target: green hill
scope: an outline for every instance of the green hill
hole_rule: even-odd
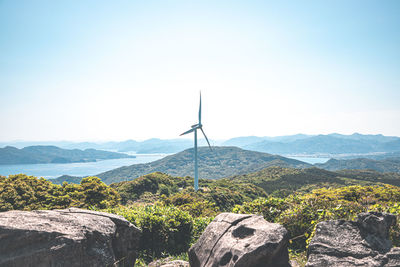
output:
[[[259,171],[247,174],[233,176],[231,179],[234,182],[250,183],[262,188],[267,193],[272,193],[284,195],[291,193],[294,191],[304,191],[308,192],[315,188],[326,187],[338,187],[352,185],[365,185],[388,184],[399,186],[400,184],[400,175],[395,173],[381,173],[373,171],[364,171],[358,170],[334,172],[316,168],[299,169],[276,167],[270,167]]]
[[[275,155],[259,152],[245,150],[235,147],[213,147],[212,151],[207,147],[200,147],[198,151],[199,153],[199,177],[206,179],[217,179],[234,175],[247,173],[263,169],[270,166],[276,166],[300,168],[305,168],[313,166],[304,162]],[[193,149],[188,149],[181,152],[150,163],[127,166],[122,167],[98,174],[97,176],[101,178],[106,184],[134,179],[143,175],[155,172],[161,172],[176,176],[194,176],[193,171]]]
[[[393,185],[400,186],[400,174],[398,173],[394,173],[388,172],[384,173],[378,172],[374,170],[340,170],[335,172],[341,176],[356,180],[374,183],[381,183]]]

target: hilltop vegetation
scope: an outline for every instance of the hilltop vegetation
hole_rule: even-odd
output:
[[[99,209],[121,215],[143,230],[143,234],[140,242],[138,266],[145,266],[155,258],[171,255],[183,257],[190,245],[194,243],[208,224],[221,211],[262,214],[266,220],[283,224],[289,230],[291,255],[303,255],[317,222],[330,219],[352,219],[361,211],[384,211],[400,215],[400,187],[382,183],[387,182],[399,184],[400,176],[392,173],[385,174],[369,171],[354,171],[332,172],[315,168],[307,169],[299,169],[276,167],[270,167],[257,172],[234,176],[228,179],[212,180],[200,180],[200,191],[194,192],[192,188],[193,179],[189,177],[177,177],[161,173],[152,173],[131,181],[120,182],[107,186],[95,177],[84,178],[79,185],[67,184],[55,185],[45,179],[21,175],[0,177],[0,210],[23,209],[44,209],[63,208],[71,206]],[[400,219],[392,230],[390,234],[395,245],[400,246]]]
[[[386,184],[381,182],[391,182],[399,184],[400,178],[397,174],[382,174],[375,172],[366,172],[353,171],[346,176],[346,173],[331,172],[315,168],[309,169],[298,169],[275,167],[271,167],[261,171],[219,180],[200,180],[200,191],[194,192],[191,187],[193,180],[188,177],[175,177],[160,173],[155,173],[141,177],[132,181],[116,183],[110,186],[122,195],[122,201],[127,207],[107,210],[124,216],[145,229],[165,229],[169,227],[168,219],[169,215],[160,211],[168,207],[174,207],[185,213],[192,225],[193,229],[192,236],[182,243],[186,245],[195,241],[201,231],[212,218],[219,213],[225,211],[240,213],[262,214],[266,220],[283,224],[288,230],[291,236],[290,247],[293,255],[304,255],[305,248],[311,237],[316,224],[321,221],[333,219],[354,219],[358,213],[368,211],[386,211],[400,216],[400,187]],[[150,254],[157,257],[161,257],[163,251],[169,254],[178,254],[186,251],[183,249],[172,252],[168,246],[162,247],[143,241],[147,249],[142,251],[142,259],[150,259]],[[149,230],[146,234],[148,240],[162,240],[163,246],[168,243],[168,232]],[[391,237],[395,245],[400,246],[400,222],[391,230]],[[157,218],[161,215],[163,219],[154,225],[149,223],[150,218]],[[295,182],[299,191],[291,190],[289,186]],[[281,186],[275,187],[269,187],[275,183]]]
[[[189,177],[175,177],[158,172],[146,175],[131,181],[122,182],[111,184],[110,187],[115,189],[120,195],[122,204],[145,203],[150,203],[162,200],[165,204],[182,205],[191,203],[195,205],[203,204],[206,206],[211,203],[217,207],[216,211],[228,211],[236,205],[259,197],[263,197],[267,196],[264,190],[250,183],[234,183],[228,179],[210,180],[200,179],[199,183],[200,189],[196,194],[192,188],[193,182],[193,178]]]
[[[366,186],[373,185],[382,185],[386,184],[400,186],[400,174],[388,173],[383,174],[372,171],[358,171],[354,170],[350,171],[333,172],[315,168],[301,169],[277,167],[269,167],[259,171],[217,180],[199,179],[200,190],[195,195],[192,188],[193,182],[193,178],[189,177],[176,177],[161,173],[152,173],[133,180],[110,184],[110,187],[115,189],[119,193],[121,197],[122,204],[145,203],[151,203],[161,200],[167,203],[174,204],[201,201],[205,200],[214,203],[222,211],[228,211],[235,205],[260,197],[265,197],[269,195],[284,197],[296,192],[311,192],[312,190],[324,187],[337,188],[345,186],[358,185]],[[189,199],[183,200],[184,196]]]
[[[49,163],[62,163],[85,162],[108,159],[128,158],[133,157],[125,154],[91,149],[81,150],[77,149],[71,150],[64,149],[54,146],[31,146],[20,149],[8,146],[4,148],[0,148],[0,164],[26,164]]]

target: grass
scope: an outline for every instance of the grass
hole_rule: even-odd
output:
[[[306,265],[307,261],[307,253],[306,251],[302,251],[300,252],[289,249],[289,258],[291,262],[293,267],[303,267]],[[293,264],[294,261],[297,265]]]
[[[166,257],[161,258],[157,258],[153,259],[152,264],[152,266],[161,266],[161,265],[171,261],[178,260],[189,261],[187,253],[181,253],[183,254],[175,255],[170,255]],[[147,264],[143,258],[140,257],[136,260],[135,265],[135,266],[140,267],[146,267],[150,265],[148,264]]]

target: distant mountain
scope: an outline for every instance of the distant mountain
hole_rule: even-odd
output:
[[[388,158],[380,160],[369,159],[365,158],[361,158],[345,160],[330,159],[326,163],[320,164],[315,164],[315,166],[328,170],[334,171],[339,170],[346,170],[344,169],[351,170],[355,169],[362,170],[367,170],[365,169],[374,170],[380,172],[395,172],[400,173],[400,157],[395,157],[393,158]]]
[[[384,151],[393,152],[400,152],[400,139],[396,140],[395,140],[388,142],[382,143],[381,147]]]
[[[335,133],[325,135],[313,135],[299,134],[283,136],[269,137],[248,136],[238,137],[223,141],[211,140],[211,145],[236,146],[244,149],[282,155],[292,155],[296,154],[311,155],[323,154],[342,158],[347,157],[357,158],[361,155],[370,157],[370,155],[400,152],[400,137],[379,135],[365,135],[357,133],[350,135],[346,135]],[[8,145],[18,147],[18,148],[30,145],[53,145],[67,149],[88,149],[88,148],[112,151],[125,152],[148,153],[176,153],[193,146],[193,140],[180,138],[174,139],[161,139],[154,138],[142,141],[129,140],[118,142],[71,142],[67,141],[53,142],[22,142],[0,143],[0,145]],[[205,140],[200,139],[198,144],[206,146]]]
[[[12,141],[10,142],[0,142],[0,148],[4,147],[9,146],[15,147],[20,149],[25,147],[32,146],[38,146],[42,145],[49,146],[55,146],[63,148],[65,148],[65,146],[67,146],[73,142],[67,141]]]
[[[297,134],[295,135],[282,136],[272,137],[262,137],[252,136],[238,137],[232,138],[222,143],[223,146],[237,146],[242,148],[250,145],[266,141],[267,142],[290,142],[310,137],[313,135]]]
[[[367,135],[355,134],[348,136],[336,134],[331,134],[329,135],[320,135],[303,138],[288,142],[280,141],[278,142],[267,140],[246,145],[243,147],[246,149],[276,154],[331,154],[358,154],[382,152],[390,153],[391,152],[400,151],[400,137],[387,137],[380,135]]]
[[[4,148],[0,148],[0,164],[26,164],[49,163],[62,163],[85,162],[108,159],[127,158],[134,157],[125,154],[92,149],[80,150],[76,149],[72,150],[63,149],[55,146],[30,146],[20,149],[8,146]]]
[[[355,133],[351,135],[346,135],[334,133],[330,134],[327,135],[330,136],[344,139],[359,140],[367,141],[378,142],[383,143],[393,141],[400,140],[400,138],[399,137],[391,136],[385,136],[381,134],[373,135],[364,135],[359,133]]]
[[[74,148],[83,149],[90,148],[110,150],[114,151],[123,152],[135,152],[140,154],[163,153],[176,153],[185,149],[189,148],[193,146],[193,141],[189,139],[167,139],[165,140],[161,139],[153,138],[148,140],[140,141],[130,140],[119,142],[109,142],[99,143],[89,142],[71,143],[65,146],[65,148]],[[199,143],[204,145],[206,144],[204,140],[199,140]]]
[[[232,138],[222,143],[222,146],[232,146],[243,147],[252,144],[261,142],[266,140],[266,137],[248,136],[244,136],[246,137],[238,137]]]
[[[121,148],[117,151],[123,152],[128,151],[135,151],[140,154],[141,153],[145,154],[150,153],[175,153],[191,147],[193,146],[193,141],[188,139],[175,139],[163,140],[154,138],[150,139],[138,143],[133,147],[127,147]]]
[[[380,153],[372,154],[374,153],[367,155],[362,155],[363,158],[365,158],[379,160],[387,159],[392,158],[400,158],[400,151],[396,152],[394,152]],[[346,157],[344,157],[340,159],[346,159]],[[355,157],[350,157],[353,158]]]
[[[63,148],[70,149],[86,149],[90,148],[104,150],[110,150],[117,151],[125,149],[127,147],[131,147],[135,148],[138,144],[140,142],[133,140],[125,140],[127,141],[116,142],[118,141],[100,142],[72,142],[64,146],[63,147]],[[135,151],[134,149],[132,150],[126,150],[129,151]]]
[[[211,152],[208,147],[199,147],[199,174],[200,178],[215,179],[231,176],[235,174],[240,174],[258,170],[271,166],[277,166],[301,168],[305,168],[313,166],[304,162],[275,155],[264,153],[245,150],[235,147],[214,147]],[[122,167],[95,175],[102,179],[107,184],[126,180],[130,180],[152,172],[161,172],[176,176],[193,176],[193,149],[188,149],[181,152],[153,162]]]

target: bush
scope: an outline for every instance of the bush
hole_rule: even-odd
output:
[[[102,211],[114,213],[122,216],[142,230],[142,234],[140,244],[140,254],[147,262],[154,258],[158,258],[167,255],[177,255],[186,252],[192,243],[196,241],[204,229],[213,218],[202,218],[204,217],[193,218],[190,213],[173,206],[164,206],[159,204],[142,207],[122,207],[107,209]]]
[[[169,206],[167,205],[172,205],[178,207],[182,210],[189,212],[193,217],[198,217],[202,216],[204,217],[215,216],[219,210],[214,203],[204,199],[201,195],[200,195],[193,192],[189,193],[178,193],[168,198],[163,198],[163,204]]]
[[[276,222],[277,218],[279,217],[281,213],[290,208],[290,203],[286,200],[281,198],[271,197],[268,198],[259,198],[251,202],[247,202],[242,205],[236,205],[232,212],[239,213],[245,213],[258,214],[263,216],[267,221],[272,222]]]
[[[0,176],[0,211],[15,210],[57,209],[73,207],[89,208],[87,207],[105,208],[119,204],[119,196],[117,192],[103,183],[98,177],[87,177],[82,179],[81,184],[69,184],[65,182],[62,186],[54,184],[43,178],[37,178],[33,176],[28,176],[24,174],[17,175],[10,175],[8,178]]]

